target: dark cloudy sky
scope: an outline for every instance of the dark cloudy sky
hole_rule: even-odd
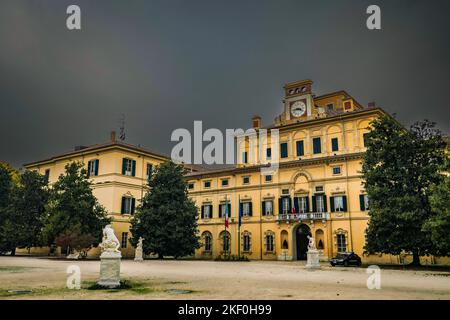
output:
[[[249,128],[252,115],[257,114],[263,116],[263,124],[268,124],[281,112],[283,83],[308,78],[313,80],[315,94],[321,94],[342,89],[346,90],[364,105],[373,100],[407,125],[416,120],[426,118],[436,121],[444,132],[449,133],[450,45],[450,1],[378,1],[222,0],[147,1],[79,0],[0,0],[0,160],[7,161],[18,167],[24,163],[70,150],[76,145],[86,145],[108,141],[110,130],[118,129],[121,113],[126,115],[127,142],[141,145],[169,154],[172,146],[170,136],[173,129],[183,127],[191,129],[195,120],[204,120],[204,127],[227,128]],[[77,3],[82,9],[82,31],[69,31],[66,27],[66,7]],[[382,9],[382,31],[371,31],[366,28],[366,7],[377,3]]]

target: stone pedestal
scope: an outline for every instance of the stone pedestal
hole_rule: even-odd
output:
[[[120,274],[121,256],[121,252],[112,252],[104,251],[100,257],[101,261],[100,272],[100,278],[98,282],[99,285],[110,288],[115,288],[120,286]]]
[[[320,269],[319,257],[320,253],[318,250],[313,250],[309,249],[307,253],[307,261],[306,268],[309,269]]]

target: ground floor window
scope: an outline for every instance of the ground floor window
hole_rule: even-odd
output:
[[[340,252],[346,252],[347,250],[346,240],[346,236],[343,234],[337,234],[337,251]]]
[[[263,215],[269,216],[267,215],[273,215],[273,201],[271,200],[267,200],[262,203],[264,203],[263,210]]]
[[[211,233],[207,232],[205,232],[203,236],[204,240],[204,250],[207,252],[211,252],[212,250],[212,237]]]
[[[221,244],[222,252],[229,252],[230,250],[231,237],[229,233],[227,232],[222,232],[221,237]]]
[[[127,248],[128,238],[128,232],[123,232],[122,234],[121,243],[121,247],[123,248]]]
[[[251,251],[251,241],[250,234],[248,232],[244,232],[242,240],[243,240],[243,250],[244,252],[248,252]]]
[[[265,242],[266,252],[273,252],[274,250],[274,234],[272,232],[268,232],[265,237]]]

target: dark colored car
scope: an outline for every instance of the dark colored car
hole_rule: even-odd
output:
[[[360,265],[361,267],[361,258],[356,254],[352,252],[346,252],[344,253],[340,253],[334,258],[330,260],[331,267],[332,266],[340,265],[347,266],[354,265],[359,267]]]

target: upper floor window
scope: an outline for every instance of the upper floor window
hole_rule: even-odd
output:
[[[369,196],[366,194],[362,194],[358,197],[360,197],[360,209],[361,211],[365,211],[369,210]]]
[[[252,216],[252,203],[250,202],[244,202],[242,203],[241,204],[242,212],[242,216]]]
[[[243,178],[243,184],[249,184],[250,182],[250,177],[246,176],[244,177]]]
[[[44,176],[46,181],[48,182],[49,180],[50,173],[50,169],[46,169],[45,172]]]
[[[280,144],[280,157],[283,158],[287,158],[288,156],[288,144],[285,142]]]
[[[290,198],[286,197],[283,197],[282,200],[282,212],[283,214],[287,214],[290,213]]]
[[[327,104],[327,110],[329,111],[333,111],[334,107],[333,103],[329,103],[331,104]]]
[[[345,234],[338,234],[336,235],[337,245],[337,251],[340,252],[346,252],[347,250],[346,238]]]
[[[229,184],[229,179],[222,179],[221,182],[222,187],[227,187]]]
[[[316,195],[317,195],[313,196],[313,212],[326,212],[326,196],[323,194]]]
[[[306,213],[308,210],[308,197],[300,197],[299,200],[299,212],[302,213]]]
[[[272,175],[265,175],[265,182],[271,182],[272,180]]]
[[[194,183],[188,183],[188,189],[190,190],[194,189]]]
[[[368,145],[368,133],[364,133],[363,136],[363,141],[364,147],[367,147]]]
[[[317,137],[313,138],[313,153],[316,154],[320,154],[321,152],[321,139],[320,137]]]
[[[267,148],[266,151],[266,158],[267,160],[271,160],[271,148]]]
[[[203,205],[201,209],[202,210],[201,214],[201,218],[204,219],[208,219],[212,218],[213,210],[213,206],[210,204],[205,204],[207,205]]]
[[[331,139],[332,151],[334,152],[339,150],[338,139],[339,138],[333,138]]]
[[[129,197],[122,197],[121,212],[121,214],[134,214],[135,210],[135,198]]]
[[[122,174],[124,175],[131,176],[135,177],[136,162],[135,160],[127,159],[128,158],[123,158],[122,167]]]
[[[332,167],[332,171],[333,175],[337,175],[341,174],[341,167],[339,166],[334,166],[336,167]]]
[[[152,175],[153,169],[153,165],[149,163],[147,163],[146,169],[146,173],[147,179],[150,179]]]
[[[263,208],[262,215],[264,216],[269,215],[273,215],[273,201],[271,200],[266,200],[262,202],[262,210]]]
[[[242,162],[243,164],[247,164],[248,162],[248,154],[246,151],[242,153]]]
[[[296,141],[296,155],[299,156],[304,156],[304,141],[302,140],[298,141]]]
[[[343,212],[347,211],[347,205],[346,196],[335,196],[330,198],[331,206],[331,211],[334,212]]]
[[[204,188],[210,188],[211,186],[211,181],[204,181]]]
[[[88,161],[88,175],[91,176],[98,176],[99,162],[99,160],[97,159],[95,160]]]

